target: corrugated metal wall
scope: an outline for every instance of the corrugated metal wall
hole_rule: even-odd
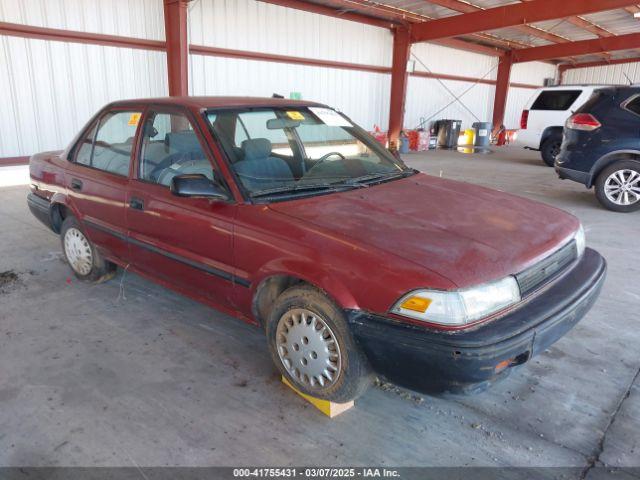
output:
[[[493,85],[470,82],[410,77],[406,107],[405,125],[410,128],[422,123],[423,119],[436,118],[453,118],[462,120],[464,128],[469,128],[474,121],[491,121],[495,89]],[[498,62],[497,58],[470,52],[466,52],[432,44],[417,44],[412,47],[412,58],[415,62],[415,71],[428,71],[439,73],[473,77],[490,80],[496,80]],[[534,85],[543,85],[544,79],[556,77],[556,69],[554,65],[542,62],[528,62],[512,66],[511,82]],[[532,89],[512,87],[509,91],[505,115],[505,124],[507,128],[518,128],[522,108],[532,93]],[[456,96],[460,98],[460,102],[455,101]]]
[[[557,67],[553,64],[542,62],[526,62],[528,63],[515,64],[512,69],[511,82],[538,85],[543,86],[545,78],[555,78],[557,73]],[[505,114],[505,124],[506,128],[513,129],[519,128],[521,114],[524,106],[534,92],[532,89],[513,87],[509,89]]]
[[[595,67],[572,69],[566,71],[564,77],[564,84],[629,84],[629,79],[634,83],[640,83],[640,62],[627,63]]]
[[[446,118],[463,120],[463,128],[469,128],[474,121],[490,121],[491,117],[495,86],[471,82],[444,80],[411,76],[409,80],[406,103],[405,127],[412,128],[431,120]],[[498,62],[497,58],[453,49],[431,44],[416,44],[412,46],[411,58],[415,63],[415,71],[466,76],[491,80],[495,79]]]
[[[158,40],[164,40],[164,22],[162,14],[162,0],[0,0],[0,21],[43,27],[80,31]]]
[[[7,37],[0,38],[0,157],[29,155],[37,151],[62,148],[95,111],[109,101],[125,98],[167,95],[165,53],[159,52]],[[189,37],[192,44],[300,57],[390,67],[392,51],[392,34],[386,29],[249,0],[195,0],[189,4]],[[190,55],[190,94],[269,96],[273,93],[301,92],[303,98],[323,102],[342,110],[368,130],[375,124],[387,128],[389,110],[390,74],[196,55]],[[0,0],[0,21],[158,40],[164,39],[162,0]],[[412,76],[409,81],[405,125],[410,128],[419,124],[422,118],[460,118],[467,127],[477,119],[490,121],[495,87],[463,81],[439,80]],[[429,44],[417,44],[412,50],[416,71],[495,79],[497,62],[496,58]],[[542,63],[514,65],[511,81],[541,85],[544,77],[554,76],[554,66]],[[530,94],[529,89],[512,89],[508,99],[506,124],[511,128],[517,127],[521,108]],[[453,99],[461,94],[464,107]]]
[[[307,58],[382,66],[391,66],[392,35],[389,30],[250,0],[199,0],[190,8],[189,23],[190,40],[193,44]],[[277,93],[287,96],[292,92],[300,92],[305,99],[323,102],[340,109],[365,128],[372,129],[375,123],[386,127],[388,119],[390,84],[390,76],[385,74],[330,68],[196,55],[190,55],[190,93],[197,95],[234,95],[267,96]]]
[[[91,116],[103,105],[116,99],[168,95],[165,53],[159,52],[0,36],[0,157],[8,157],[30,155],[39,151],[63,148]],[[0,21],[40,26],[153,39],[164,39],[164,29],[161,0],[0,0]]]

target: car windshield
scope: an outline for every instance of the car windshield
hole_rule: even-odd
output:
[[[410,175],[415,172],[393,156],[367,133],[338,112],[325,107],[293,107],[289,108],[229,109],[207,111],[207,118],[215,135],[227,154],[232,168],[244,187],[252,198],[288,198],[362,187]]]

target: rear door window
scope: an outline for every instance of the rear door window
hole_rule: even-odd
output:
[[[130,111],[111,111],[101,117],[97,126],[97,134],[95,127],[91,129],[86,138],[82,140],[75,159],[76,163],[84,165],[121,176],[128,176],[132,149],[138,123],[142,112]]]
[[[540,94],[533,104],[530,110],[543,110],[547,111],[552,110],[563,111],[569,109],[582,92],[581,90],[548,90],[540,93]]]

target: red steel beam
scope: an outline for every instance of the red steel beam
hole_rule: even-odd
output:
[[[599,37],[609,37],[614,35],[614,34],[603,28],[589,21],[577,16],[567,18],[567,21],[572,24]]]
[[[19,157],[8,157],[0,158],[0,166],[10,166],[25,165],[29,164],[29,157],[27,156],[21,156]]]
[[[205,46],[197,45],[189,45],[189,51],[193,54],[201,55],[262,61],[303,65],[332,68],[363,71],[386,74],[391,73],[391,69],[388,67],[353,63],[324,60],[265,53]]]
[[[310,3],[300,0],[258,0],[267,3],[281,6],[337,18],[389,29],[393,27],[395,23],[393,20],[374,17],[351,12],[341,11],[337,9],[318,4]]]
[[[605,29],[585,19],[578,16],[572,16],[566,18],[567,22],[572,24],[599,37],[606,37],[614,35]],[[523,2],[529,2],[533,0],[520,0]]]
[[[513,52],[513,62],[523,62],[543,60],[600,53],[621,50],[640,48],[640,33],[629,34],[588,40],[579,41],[563,44],[551,45],[515,50]]]
[[[187,26],[188,0],[164,0],[164,14],[166,43],[168,78],[168,88],[170,96],[188,96],[188,51]]]
[[[554,0],[533,0],[525,3],[511,4],[504,6],[440,19],[412,26],[412,41],[417,42],[426,41],[456,36],[537,22],[619,8],[635,3],[629,0],[565,0],[561,2]]]
[[[445,39],[441,39],[431,42],[432,43],[448,47],[491,56],[499,56],[505,53],[505,50],[495,47],[491,47],[471,42],[450,38]]]
[[[56,41],[107,46],[130,48],[148,50],[161,51],[165,51],[165,42],[162,41],[92,33],[50,28],[39,27],[5,22],[0,22],[0,35],[19,37],[51,41]]]
[[[463,13],[471,13],[485,10],[483,8],[461,0],[428,0],[429,3],[435,4],[449,9],[455,11]],[[514,28],[528,35],[544,39],[554,43],[562,43],[570,41],[563,37],[533,26],[527,25],[517,25]]]
[[[501,58],[498,67],[497,77],[494,100],[493,113],[492,119],[494,131],[498,130],[504,122],[504,116],[506,107],[512,63],[512,55],[509,53]]]
[[[372,65],[333,61],[258,52],[211,47],[191,44],[189,48],[191,54],[198,55],[241,59],[248,60],[274,62],[329,68],[352,70],[384,74],[390,74],[393,70],[388,67]],[[495,85],[495,80],[473,77],[430,72],[414,71],[410,76],[477,83]],[[526,84],[522,83],[510,83],[511,87],[536,89],[539,85]]]
[[[403,124],[407,85],[408,80],[407,67],[411,49],[410,34],[408,29],[400,27],[394,30],[391,82],[389,125],[388,135],[389,137],[389,147],[393,150],[399,147],[398,143]]]
[[[442,80],[457,81],[490,85],[496,85],[498,81],[490,79],[473,77],[462,76],[449,74],[432,73],[430,72],[416,71],[409,74],[412,76],[426,78],[434,78]],[[509,83],[509,87],[515,88],[536,89],[541,87],[541,85],[537,85],[520,83]]]

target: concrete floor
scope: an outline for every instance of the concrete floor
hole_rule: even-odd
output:
[[[574,183],[559,181],[534,153],[507,148],[486,156],[436,152],[406,155],[407,163],[428,173],[488,186],[558,206],[578,216],[585,225],[589,245],[599,250],[609,261],[609,276],[601,297],[587,317],[557,344],[487,392],[471,397],[431,398],[395,389],[373,388],[350,411],[330,421],[280,384],[260,331],[128,273],[98,287],[77,282],[61,259],[59,240],[31,217],[25,205],[26,186],[0,187],[0,271],[13,271],[18,275],[0,284],[0,466],[64,466],[265,465],[516,466],[578,466],[591,479],[590,465],[640,466],[640,351],[639,304],[640,213],[618,215],[600,208],[591,192]]]

